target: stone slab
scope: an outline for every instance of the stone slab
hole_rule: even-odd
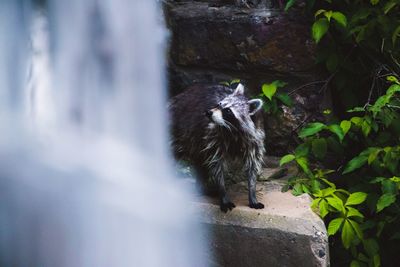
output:
[[[207,197],[199,197],[195,204],[199,213],[200,219],[211,231],[208,254],[211,266],[238,266],[242,267],[267,266],[271,267],[278,266],[300,266],[304,267],[311,266],[329,266],[329,254],[327,233],[323,222],[310,208],[311,198],[307,195],[296,197],[289,192],[281,193],[282,181],[270,181],[268,182],[258,183],[258,200],[265,204],[265,208],[261,210],[250,209],[247,205],[247,190],[244,183],[234,185],[229,189],[229,193],[236,206],[231,212],[225,213],[221,212],[216,199]]]

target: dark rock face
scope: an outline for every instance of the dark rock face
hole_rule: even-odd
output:
[[[210,1],[166,1],[165,8],[166,18],[171,34],[171,39],[169,67],[169,76],[171,95],[175,95],[194,83],[217,83],[238,78],[244,81],[252,96],[259,95],[262,83],[280,79],[288,83],[286,92],[297,91],[293,95],[295,102],[294,108],[284,110],[282,114],[275,116],[265,116],[267,153],[275,155],[282,155],[295,146],[295,132],[300,128],[302,123],[314,120],[319,116],[320,105],[323,101],[323,95],[318,91],[322,84],[296,89],[308,83],[319,80],[315,67],[315,47],[310,36],[310,22],[306,20],[299,10],[287,13],[270,7],[278,6],[272,1],[255,1],[243,7],[237,0],[229,1],[218,0]]]
[[[315,48],[309,38],[309,25],[302,18],[290,17],[270,9],[258,9],[236,8],[231,6],[215,7],[210,6],[206,3],[186,3],[188,4],[174,6],[168,9],[169,24],[173,32],[171,51],[171,56],[174,63],[180,66],[207,67],[232,71],[257,72],[277,72],[290,73],[301,76],[308,75],[307,71],[313,67],[314,63],[313,52]]]

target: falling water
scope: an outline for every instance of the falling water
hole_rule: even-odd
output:
[[[188,189],[176,181],[171,174],[167,143],[164,67],[164,40],[166,36],[156,1],[144,0],[48,0],[45,8],[38,13],[29,0],[2,0],[0,4],[0,230],[0,266],[119,266],[205,266],[202,256],[201,229],[192,216]]]

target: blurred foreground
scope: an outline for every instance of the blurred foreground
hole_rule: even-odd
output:
[[[0,72],[0,266],[206,266],[202,261],[202,230],[192,217],[189,205],[189,189],[178,185],[171,172],[167,143],[164,71],[164,29],[159,18],[161,13],[155,1],[143,0],[128,1],[120,0],[49,0],[45,10],[36,11],[30,1],[4,0],[0,4]]]

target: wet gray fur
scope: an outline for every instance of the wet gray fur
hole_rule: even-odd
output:
[[[170,100],[169,109],[172,121],[171,129],[172,137],[172,146],[177,159],[186,161],[195,167],[199,177],[205,180],[211,179],[216,184],[220,198],[221,210],[226,211],[235,207],[226,194],[225,183],[224,179],[230,166],[240,164],[244,175],[248,177],[249,197],[249,207],[261,209],[265,206],[258,202],[256,196],[256,181],[262,167],[264,151],[264,131],[254,123],[252,116],[263,104],[259,99],[250,101],[243,93],[222,85],[194,85]],[[228,112],[235,116],[224,117],[225,125],[219,125],[205,115],[206,111],[219,109],[224,111],[228,108],[232,111]]]

